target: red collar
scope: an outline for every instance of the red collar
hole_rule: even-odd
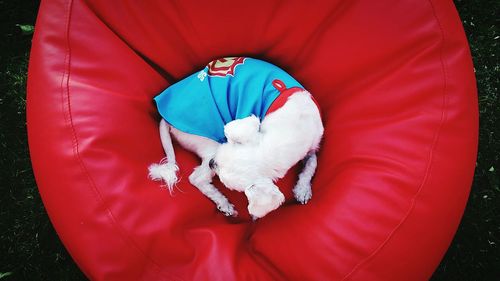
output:
[[[290,96],[298,92],[305,91],[303,88],[297,87],[292,87],[281,91],[279,95],[273,102],[266,113],[266,116],[271,113],[282,107],[286,102]],[[318,103],[311,94],[311,98],[319,109],[320,108]]]

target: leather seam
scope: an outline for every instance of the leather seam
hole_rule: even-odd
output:
[[[444,30],[437,14],[432,0],[428,0],[429,5],[430,4],[434,19],[435,19],[440,31],[440,53],[441,71],[443,76],[442,103],[442,109],[440,122],[434,136],[431,146],[431,150],[430,150],[425,173],[421,183],[417,191],[411,200],[410,205],[406,213],[400,221],[381,244],[368,256],[363,260],[354,266],[351,271],[344,276],[341,280],[349,280],[353,274],[357,272],[377,255],[389,242],[395,234],[402,226],[404,224],[415,208],[417,200],[428,180],[431,170],[435,150],[440,137],[443,126],[447,119],[447,74],[446,65],[444,57],[444,51],[445,39]]]
[[[82,171],[88,181],[89,185],[97,196],[96,201],[102,205],[106,211],[109,220],[126,244],[129,244],[145,257],[147,261],[148,261],[157,268],[157,273],[165,278],[177,280],[184,280],[179,277],[171,274],[165,275],[165,273],[161,273],[161,266],[149,257],[133,240],[119,224],[105,200],[97,187],[88,170],[80,154],[79,146],[79,142],[73,120],[71,105],[70,85],[71,65],[71,49],[70,38],[71,22],[73,10],[73,0],[68,0],[68,14],[66,20],[66,28],[65,32],[66,42],[66,52],[64,60],[64,68],[62,77],[61,86],[63,96],[63,100],[66,104],[66,108],[64,108],[65,118],[71,129],[72,137],[73,154],[77,160]]]

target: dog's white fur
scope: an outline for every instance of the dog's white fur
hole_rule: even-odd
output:
[[[317,159],[316,155],[324,130],[319,111],[308,91],[300,91],[290,96],[285,104],[280,108],[266,116],[261,122],[257,117],[253,116],[233,121],[225,125],[224,132],[228,142],[221,144],[207,138],[182,132],[171,126],[163,118],[160,123],[160,134],[163,147],[167,156],[158,164],[154,164],[149,167],[150,177],[155,180],[163,180],[171,192],[178,179],[176,175],[178,168],[175,161],[175,156],[169,131],[184,148],[195,153],[201,158],[202,162],[200,166],[196,167],[189,177],[190,183],[197,187],[203,194],[210,198],[225,215],[236,217],[237,213],[234,207],[220,191],[212,183],[212,179],[216,173],[224,185],[230,189],[246,193],[249,202],[248,211],[255,218],[260,218],[279,207],[284,201],[284,196],[274,183],[278,179],[282,178],[288,170],[300,160],[304,160],[304,167],[293,190],[295,198],[302,204],[307,203],[312,197],[311,180],[317,167]]]

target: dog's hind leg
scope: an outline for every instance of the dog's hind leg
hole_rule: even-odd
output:
[[[317,157],[315,152],[311,152],[303,159],[304,165],[303,169],[299,175],[299,178],[293,190],[294,195],[297,201],[302,204],[306,204],[310,200],[312,196],[311,181],[316,169],[317,165]]]
[[[197,187],[201,192],[215,203],[218,209],[222,212],[227,216],[236,216],[237,212],[234,207],[228,200],[212,183],[212,179],[215,174],[209,167],[209,160],[212,158],[204,158],[201,165],[195,168],[193,172],[189,177],[190,183]]]

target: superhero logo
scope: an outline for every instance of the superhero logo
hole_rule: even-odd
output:
[[[208,64],[208,75],[213,76],[217,76],[224,77],[229,75],[234,76],[235,70],[237,66],[244,63],[245,58],[243,57],[226,57],[228,58],[223,58],[212,61]]]

